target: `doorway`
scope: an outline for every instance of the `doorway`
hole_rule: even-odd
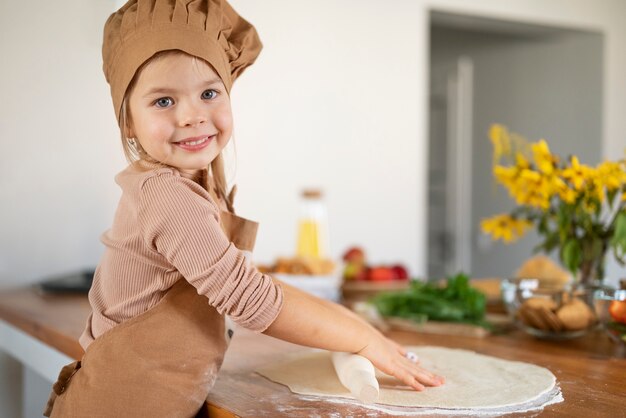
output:
[[[518,242],[508,245],[492,241],[480,232],[480,220],[500,212],[507,212],[514,206],[504,189],[494,183],[492,172],[492,148],[487,135],[491,124],[499,123],[533,141],[545,138],[553,152],[563,156],[575,154],[586,164],[596,164],[601,158],[602,121],[603,37],[600,33],[511,22],[433,11],[430,15],[430,52],[428,234],[428,277],[439,278],[462,271],[474,277],[508,277],[531,255],[539,237],[531,233]]]

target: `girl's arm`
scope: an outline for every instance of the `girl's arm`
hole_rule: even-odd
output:
[[[405,358],[405,349],[385,337],[378,331],[347,309],[330,302],[319,299],[281,282],[283,293],[283,306],[277,317],[264,333],[273,337],[301,345],[336,351],[355,353],[366,357],[380,370],[399,379],[416,390],[423,390],[425,386],[437,386],[443,383],[443,378],[433,374]]]

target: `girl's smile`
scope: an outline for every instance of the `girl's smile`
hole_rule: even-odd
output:
[[[209,145],[210,141],[215,139],[217,135],[212,135],[208,136],[202,136],[189,138],[173,143],[188,151],[198,151],[203,149]]]
[[[206,169],[227,144],[232,134],[232,116],[229,96],[221,80],[212,67],[203,60],[177,51],[172,51],[152,60],[139,72],[129,97],[130,128],[129,137],[135,137],[143,150],[150,158],[178,169],[186,176],[194,176],[199,170]]]

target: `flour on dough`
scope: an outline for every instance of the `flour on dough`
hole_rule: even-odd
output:
[[[446,383],[439,387],[430,387],[421,392],[414,391],[394,378],[378,372],[380,395],[376,403],[395,406],[444,408],[449,409],[483,409],[502,408],[525,404],[536,399],[549,392],[555,387],[556,378],[549,370],[529,363],[510,361],[480,354],[466,350],[437,347],[406,347],[417,354],[423,367],[446,378]],[[336,375],[328,352],[315,352],[298,356],[284,362],[259,369],[258,373],[275,382],[288,386],[292,392],[307,395],[352,398],[350,392],[342,386]]]

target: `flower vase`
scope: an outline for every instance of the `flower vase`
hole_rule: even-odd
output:
[[[578,270],[576,278],[578,283],[587,287],[600,287],[604,279],[605,267],[606,251],[604,251],[595,257],[583,257]]]

